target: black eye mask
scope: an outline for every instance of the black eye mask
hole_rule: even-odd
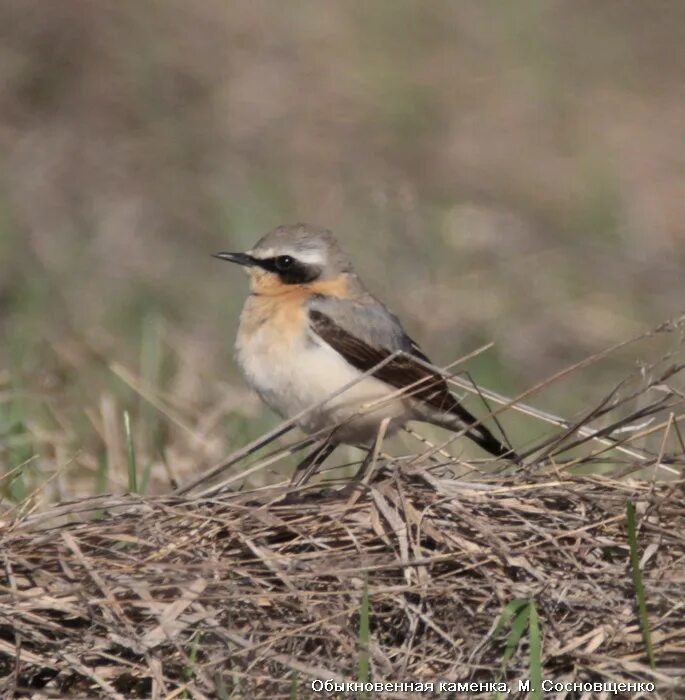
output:
[[[270,272],[276,273],[284,284],[303,284],[315,281],[321,275],[321,269],[319,266],[305,263],[291,256],[285,255],[262,259],[254,258],[254,264]]]

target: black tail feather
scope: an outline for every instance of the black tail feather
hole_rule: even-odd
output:
[[[505,457],[516,462],[520,460],[519,455],[510,447],[503,444],[484,424],[477,424],[478,420],[466,409],[460,404],[457,398],[452,396],[453,401],[439,414],[433,413],[426,419],[437,425],[456,431],[467,429],[466,436],[490,454],[496,457]]]

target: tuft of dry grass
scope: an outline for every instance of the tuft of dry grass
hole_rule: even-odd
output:
[[[440,477],[424,466],[407,469],[383,465],[355,501],[344,489],[311,487],[294,503],[283,502],[283,487],[204,498],[93,498],[60,507],[5,530],[2,546],[5,578],[0,597],[0,661],[6,698],[41,689],[45,697],[178,697],[217,698],[222,687],[230,697],[272,698],[289,696],[293,671],[299,675],[299,697],[310,697],[311,679],[357,680],[359,616],[366,577],[371,615],[370,667],[373,681],[493,680],[499,678],[506,638],[492,636],[501,612],[512,599],[532,599],[538,612],[542,641],[543,677],[560,680],[653,681],[663,697],[674,697],[685,680],[685,481],[651,483],[591,476],[515,473],[469,482]],[[650,669],[643,644],[631,578],[625,507],[628,498],[637,506],[643,575],[657,669]],[[46,516],[106,512],[102,519],[43,529]],[[505,670],[510,681],[529,676],[524,643]]]

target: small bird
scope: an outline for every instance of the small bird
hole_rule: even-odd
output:
[[[386,435],[394,432],[410,420],[423,421],[455,431],[466,431],[465,435],[493,456],[517,459],[515,452],[506,446],[461,405],[459,399],[451,393],[443,376],[425,365],[431,362],[404,330],[398,318],[365,288],[331,231],[306,224],[280,226],[260,239],[252,249],[244,253],[220,252],[215,257],[244,266],[250,277],[250,293],[242,310],[236,342],[236,357],[246,379],[266,404],[284,418],[294,418],[312,406],[316,407],[299,418],[297,423],[304,432],[324,435],[320,445],[298,465],[292,483],[299,484],[311,476],[340,443],[368,447],[370,452],[382,421],[388,418]]]

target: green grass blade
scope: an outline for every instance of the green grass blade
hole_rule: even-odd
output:
[[[24,503],[30,492],[30,488],[27,484],[23,466],[17,470],[13,477],[9,480],[8,489],[10,500],[18,504]]]
[[[527,599],[522,599],[518,598],[512,600],[504,607],[492,636],[495,637],[501,636],[511,623],[512,619],[517,616],[521,609],[527,606],[529,602]]]
[[[297,671],[292,671],[292,677],[289,696],[289,700],[298,700],[298,675]]]
[[[369,653],[370,631],[370,610],[368,586],[368,579],[365,577],[360,609],[360,614],[358,638],[359,650],[359,659],[357,680],[361,682],[368,682],[370,679],[370,664]]]
[[[127,446],[128,474],[128,485],[130,493],[138,493],[136,457],[131,428],[129,412],[124,410],[124,423],[125,435]]]
[[[530,610],[530,604],[528,603],[522,607],[512,622],[510,633],[507,640],[502,660],[502,667],[506,666],[513,656],[517,648],[524,633],[528,627]]]
[[[140,481],[140,493],[144,495],[147,494],[149,488],[149,484],[151,476],[151,472],[153,464],[152,460],[149,460],[143,469],[143,472]]]
[[[531,602],[527,599],[516,598],[509,602],[503,609],[492,635],[495,639],[502,637],[509,627],[509,632],[501,662],[500,678],[503,678],[508,664],[517,649],[523,635],[528,627]],[[499,692],[494,695],[495,700],[502,700],[502,696]]]
[[[198,653],[202,637],[202,633],[196,632],[191,639],[191,646],[188,658],[188,664],[184,670],[184,676],[187,683],[191,682],[195,675],[195,669],[196,669]],[[184,692],[184,697],[189,698],[191,696],[187,689]]]
[[[95,493],[97,496],[106,492],[109,479],[109,466],[107,454],[104,450],[98,457],[97,467],[95,477]]]
[[[222,676],[218,674],[215,679],[215,691],[219,700],[230,700],[230,695]]]
[[[637,542],[636,517],[635,507],[632,501],[628,500],[626,505],[627,517],[627,530],[630,553],[630,560],[638,607],[638,614],[644,643],[649,663],[652,668],[656,667],[651,637],[651,630],[647,613],[646,596],[642,576],[640,569]]]
[[[538,615],[535,603],[531,599],[529,609],[529,675],[532,690],[529,697],[535,700],[542,700],[542,672],[541,649],[541,640]]]

